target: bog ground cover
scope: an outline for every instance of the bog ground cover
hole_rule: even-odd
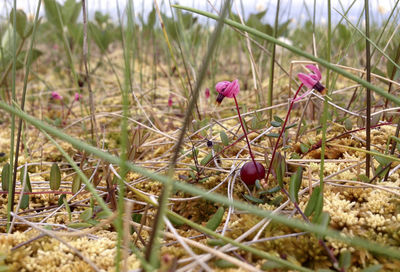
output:
[[[244,1],[211,1],[199,8],[159,1],[138,3],[134,1],[118,2],[114,10],[93,10],[91,1],[36,1],[31,12],[16,1],[4,3],[5,14],[0,27],[1,120],[0,141],[1,188],[0,197],[0,271],[364,271],[400,271],[399,158],[399,71],[400,45],[398,0],[379,6],[368,1],[317,1],[298,4],[280,0],[260,2],[254,10]]]

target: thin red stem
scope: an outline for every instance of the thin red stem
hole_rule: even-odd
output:
[[[233,97],[235,102],[238,115],[241,126],[246,139],[247,144],[249,151],[250,156],[254,164],[255,168],[258,174],[258,167],[257,167],[255,159],[251,149],[250,143],[248,139],[247,133],[244,126],[241,116],[239,108],[235,94]]]
[[[303,86],[303,82],[299,87],[294,96],[290,104],[289,109],[287,114],[283,125],[278,138],[275,145],[270,162],[267,173],[266,178],[266,182],[268,182],[269,174],[270,176],[273,161],[281,138],[283,133],[285,130],[288,119],[293,106],[296,98],[298,94]]]
[[[71,112],[72,107],[75,101],[75,98],[71,103],[69,107],[68,106],[68,111],[66,117],[64,118],[66,121],[69,116]]]

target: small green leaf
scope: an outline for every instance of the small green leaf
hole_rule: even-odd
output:
[[[285,130],[292,128],[297,126],[297,123],[292,123],[294,124],[287,125],[285,128]]]
[[[95,217],[95,218],[100,220],[101,219],[107,219],[109,216],[108,212],[103,210],[103,211],[98,212]]]
[[[29,207],[29,203],[30,197],[28,194],[24,194],[24,192],[32,192],[32,189],[30,181],[29,173],[27,172],[26,171],[25,184],[25,185],[22,191],[23,194],[21,200],[20,207],[21,209],[25,209]],[[27,168],[23,168],[21,169],[20,180],[21,184],[24,184],[24,177],[26,169]]]
[[[217,144],[213,144],[214,151],[217,153],[221,152],[223,148],[220,144],[216,143]]]
[[[58,206],[61,206],[64,202],[63,203],[63,198],[66,198],[66,194],[61,194],[58,199],[58,203],[57,201]]]
[[[266,120],[261,120],[257,117],[255,118],[253,118],[252,121],[251,128],[255,130],[258,130],[264,128],[268,121]]]
[[[377,173],[381,172],[379,175],[379,177],[384,178],[382,177],[387,176],[385,175],[389,172],[390,168],[388,166],[383,172],[382,169],[387,166],[385,165],[386,166],[379,165],[376,170]]]
[[[382,113],[378,113],[380,114],[376,114],[372,115],[371,119],[370,123],[371,121],[371,126],[376,126],[379,122],[381,118]]]
[[[273,194],[271,193],[275,193],[281,190],[281,187],[279,186],[277,186],[272,188],[268,190],[267,191],[267,192]]]
[[[24,50],[20,52],[17,58],[17,62],[16,67],[17,70],[23,68],[25,63],[25,59],[28,54],[28,51]],[[31,63],[35,62],[43,53],[39,50],[36,49],[32,49],[31,54]]]
[[[340,253],[339,261],[339,264],[340,268],[344,268],[346,270],[350,267],[351,263],[351,252],[347,250]]]
[[[278,183],[281,189],[282,187],[283,189],[283,179],[285,175],[286,169],[286,165],[285,158],[278,152],[273,162],[273,164],[272,166],[275,172]]]
[[[217,266],[219,268],[233,268],[237,267],[237,266],[228,261],[224,259],[219,259],[214,262],[215,266]]]
[[[374,264],[376,265],[372,265],[362,270],[361,272],[377,272],[381,271],[381,270],[383,266],[380,264]]]
[[[310,147],[307,145],[303,143],[300,144],[300,149],[303,154],[307,153],[308,152]]]
[[[318,218],[317,223],[322,226],[326,228],[327,228],[330,222],[330,217],[329,213],[325,212],[321,212],[320,216]]]
[[[279,133],[268,133],[270,134],[266,134],[265,136],[273,138],[278,138],[279,137]]]
[[[222,142],[224,146],[228,146],[229,144],[229,139],[225,132],[226,131],[221,130],[219,133],[219,137],[221,138],[221,142]]]
[[[26,172],[26,178],[24,190],[26,192],[32,192],[32,189],[30,179],[29,172]],[[25,168],[22,168],[21,170],[20,177],[20,181],[22,185],[24,182]]]
[[[208,245],[211,246],[223,246],[227,243],[226,242],[218,239],[208,239],[207,242]]]
[[[16,12],[16,30],[20,37],[23,38],[25,35],[25,29],[27,21],[27,17],[24,11],[20,9],[19,8]],[[10,14],[10,22],[14,27],[14,19],[15,9],[12,9],[11,13]]]
[[[83,222],[79,222],[77,223],[71,223],[67,225],[70,228],[78,229],[82,229],[92,227],[92,224]]]
[[[184,221],[181,220],[168,214],[167,217],[174,226],[179,227],[185,224]]]
[[[256,189],[259,190],[263,190],[263,188],[260,182],[261,181],[257,179],[255,182]]]
[[[285,267],[283,265],[273,261],[267,261],[262,264],[261,269],[265,271],[268,271],[274,269],[281,268]]]
[[[80,218],[81,220],[86,222],[87,221],[92,218],[93,214],[93,212],[92,208],[89,208],[87,209],[80,214]]]
[[[88,223],[94,226],[100,223],[98,222],[100,221],[98,221],[94,219],[90,218],[85,222]]]
[[[69,221],[72,221],[72,215],[71,210],[66,197],[64,193],[65,198],[64,196],[62,199],[62,200],[65,206],[69,217]]]
[[[303,172],[303,168],[299,166],[295,174],[292,175],[290,180],[289,187],[289,194],[292,202],[297,203],[298,203],[298,193],[301,185]]]
[[[80,190],[81,186],[81,179],[78,174],[76,174],[73,180],[72,185],[72,193],[75,194]]]
[[[275,121],[271,121],[271,126],[276,127],[281,127],[282,123],[280,122]]]
[[[215,231],[221,223],[225,210],[222,206],[220,207],[219,207],[216,213],[210,218],[205,227],[213,231]]]
[[[4,191],[8,191],[8,187],[10,174],[10,165],[11,164],[7,163],[3,166],[2,173],[2,190]]]
[[[199,150],[197,148],[193,148],[192,150],[191,157],[193,158],[197,158],[199,153]]]
[[[205,165],[212,159],[212,153],[207,154],[201,161],[200,164],[204,166]]]
[[[280,205],[281,201],[282,203],[283,197],[282,195],[279,195],[273,199],[270,203],[272,205],[276,206]]]
[[[58,163],[53,163],[50,172],[50,189],[53,190],[57,190],[60,188],[61,182],[61,173],[59,168],[57,164]]]
[[[318,222],[318,217],[319,219],[321,212],[322,214],[323,206],[323,192],[320,191],[319,195],[318,193],[318,196],[316,204],[314,211],[313,223]]]
[[[134,213],[133,215],[132,213],[132,221],[137,222],[135,223],[140,223],[142,218],[142,214],[138,213]]]
[[[383,157],[382,157],[378,155],[374,155],[374,157],[380,164],[384,166],[391,162],[393,161],[387,158]],[[374,151],[373,149],[372,151]],[[378,152],[377,150],[376,152]]]
[[[207,180],[210,178],[207,177],[203,178],[198,181],[199,183],[203,183],[207,181]]]
[[[301,159],[301,156],[297,153],[292,153],[290,156],[291,159]]]
[[[29,201],[30,199],[28,194],[23,194],[22,199],[21,197],[21,202],[20,207],[21,209],[25,209],[29,207]]]
[[[252,202],[260,204],[264,204],[264,201],[261,199],[254,197],[250,195],[244,194],[243,197],[248,200]]]
[[[358,178],[361,182],[370,183],[370,179],[364,174],[360,174],[359,176],[358,174]]]
[[[274,117],[273,115],[273,119],[277,122],[283,123],[285,121],[283,120],[278,116],[275,115]]]
[[[347,131],[348,131],[352,130],[353,124],[350,118],[347,118],[344,123],[344,126]]]
[[[315,215],[312,221],[312,222],[321,226],[325,229],[327,229],[329,225],[330,221],[330,214],[326,212],[321,212],[318,217]],[[317,234],[318,239],[321,239],[325,236]]]
[[[304,212],[305,215],[308,216],[312,215],[313,211],[314,212],[320,193],[320,188],[319,186],[315,188],[314,189],[312,193],[305,209]]]

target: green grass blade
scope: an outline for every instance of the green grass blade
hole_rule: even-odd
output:
[[[236,22],[229,19],[224,19],[225,23],[238,29],[245,31],[258,37],[264,39],[268,41],[276,44],[293,52],[294,53],[316,62],[323,66],[344,76],[358,83],[395,103],[395,104],[400,106],[400,98],[388,93],[383,89],[372,84],[348,72],[321,58],[316,57],[310,54],[305,52],[298,48],[287,44],[276,39],[271,36],[261,32],[255,29],[240,24]],[[174,7],[196,13],[216,20],[219,17],[211,13],[192,8],[179,5],[173,5]]]
[[[209,192],[205,190],[192,185],[176,181],[168,177],[151,172],[141,167],[135,165],[129,162],[124,163],[128,169],[144,176],[165,184],[169,183],[172,184],[174,189],[183,191],[193,195],[201,196],[205,199],[228,206],[230,205],[238,209],[243,210],[258,216],[269,218],[276,222],[286,225],[293,228],[297,228],[301,230],[308,231],[324,236],[328,236],[351,245],[364,248],[371,252],[400,260],[400,252],[396,249],[373,242],[357,237],[350,237],[342,234],[341,232],[313,224],[307,224],[298,220],[275,214],[255,206],[250,205],[241,201],[231,200],[225,196],[218,194]],[[41,129],[54,136],[72,145],[76,148],[83,150],[100,158],[110,163],[121,164],[121,159],[73,137],[56,128],[51,126],[20,110],[13,107],[0,100],[0,108],[10,113],[13,113],[39,129]]]

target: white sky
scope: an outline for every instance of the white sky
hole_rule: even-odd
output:
[[[312,14],[314,0],[281,0],[281,22],[289,18],[294,18],[299,21],[309,19]],[[245,11],[245,15],[256,12],[257,9],[264,7],[269,9],[266,17],[268,21],[272,23],[275,16],[274,13],[277,0],[235,0],[240,8],[242,2]],[[95,11],[99,10],[110,13],[111,15],[116,16],[117,8],[117,1],[122,11],[127,1],[128,0],[116,0],[112,1],[102,0],[86,0],[88,4],[90,15]],[[390,14],[390,10],[394,7],[395,0],[370,0],[371,19],[379,21],[386,18]],[[178,2],[179,4],[193,7],[204,10],[211,10],[207,0],[171,0],[172,4]],[[34,13],[38,0],[17,0],[17,7],[28,13]],[[320,23],[326,22],[327,11],[326,4],[326,0],[316,0],[318,11],[316,21]],[[144,10],[145,14],[152,8],[153,0],[133,0],[135,11],[137,12]],[[357,0],[347,16],[354,21],[359,16],[364,4],[364,0]],[[351,0],[332,0],[332,7],[342,12],[354,1]],[[0,0],[0,15],[4,17],[8,14],[14,0]],[[169,0],[157,0],[162,9],[166,13],[170,15]],[[331,14],[334,22],[341,16],[333,9]],[[217,6],[221,5],[222,0],[210,0]],[[235,11],[234,5],[233,10]]]

